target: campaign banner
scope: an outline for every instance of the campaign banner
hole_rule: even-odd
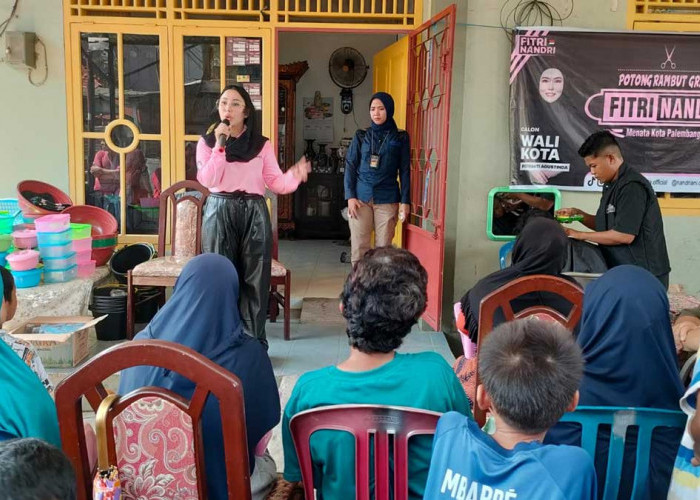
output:
[[[600,190],[602,186],[592,177],[577,151],[586,138],[597,130],[608,130],[618,139],[625,162],[648,178],[657,192],[700,193],[700,35],[635,32],[594,32],[531,28],[516,30],[510,64],[511,143],[511,183],[519,185],[549,185],[568,190]]]

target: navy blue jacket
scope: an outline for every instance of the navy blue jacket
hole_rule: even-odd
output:
[[[356,198],[363,202],[371,201],[376,204],[395,203],[410,204],[410,147],[408,134],[404,131],[396,130],[388,132],[388,136],[384,141],[384,134],[379,134],[373,139],[373,130],[371,129],[357,131],[347,152],[344,179],[345,199]],[[372,142],[376,153],[380,156],[379,168],[370,168],[370,161]],[[400,186],[396,178],[400,177]]]

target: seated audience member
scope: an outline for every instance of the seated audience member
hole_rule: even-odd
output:
[[[14,439],[0,443],[0,498],[15,500],[74,500],[76,496],[76,477],[70,461],[60,449],[39,439],[27,438],[25,439]]]
[[[3,342],[0,342],[0,441],[16,438],[40,438],[56,446],[61,446],[55,405],[49,393],[38,376],[30,367],[33,363],[43,371],[43,366],[39,364],[35,351],[29,351],[26,344],[21,343],[22,357],[18,356],[20,343],[9,335],[2,333]],[[0,311],[0,323],[8,320],[15,312],[17,300],[12,275],[0,266],[0,295],[2,299]]]
[[[675,461],[667,500],[700,500],[700,415],[697,411],[697,398],[700,393],[700,363],[695,362],[694,368],[691,382],[680,402],[680,407],[688,416],[688,420]]]
[[[560,277],[578,285],[574,279],[561,273],[567,259],[569,241],[560,224],[553,220],[543,217],[533,217],[527,223],[517,238],[512,253],[512,265],[505,269],[494,272],[482,279],[461,298],[461,309],[456,311],[458,329],[461,335],[467,335],[473,346],[478,342],[479,309],[482,299],[499,288],[521,277],[542,274]],[[530,293],[511,302],[515,313],[538,304],[549,306],[564,314],[568,314],[572,305],[561,297],[547,293]],[[461,356],[455,361],[454,368],[471,402],[473,403],[476,389],[475,385],[476,362],[474,358]],[[494,319],[494,327],[504,322],[504,318],[499,309]]]
[[[416,257],[406,250],[389,247],[370,249],[353,269],[346,280],[341,296],[341,309],[347,324],[346,329],[350,347],[350,356],[338,365],[324,368],[302,375],[295,386],[285,409],[282,428],[285,463],[284,479],[292,482],[301,481],[301,474],[289,427],[290,419],[299,412],[321,406],[340,404],[376,404],[405,406],[441,412],[456,411],[471,417],[468,402],[458,381],[444,359],[436,353],[400,354],[396,351],[426,308],[427,273]],[[341,500],[355,497],[354,464],[354,440],[347,432],[321,431],[312,436],[310,442],[315,472],[315,486],[323,500]],[[430,461],[432,436],[417,436],[410,446],[409,477],[409,498],[422,499]]]
[[[0,312],[0,338],[32,369],[49,393],[52,394],[54,389],[41,360],[35,348],[29,343],[12,336],[3,331],[1,328],[4,323],[13,319],[18,304],[14,279],[11,273],[3,267],[0,267],[0,276],[2,280],[2,306]]]
[[[276,476],[276,466],[267,453],[257,458],[254,453],[256,446],[280,420],[279,395],[270,360],[262,344],[245,332],[238,309],[239,280],[233,264],[226,258],[216,254],[202,254],[191,260],[184,268],[176,283],[172,296],[144,330],[135,336],[136,340],[157,339],[174,342],[190,347],[236,375],[241,381],[244,390],[246,425],[253,498],[264,498]],[[202,419],[208,499],[227,499],[226,478],[221,420],[218,401],[211,396],[205,405]],[[193,396],[194,384],[183,376],[154,367],[143,366],[130,368],[122,372],[119,391],[122,395],[145,386],[155,386],[168,389],[186,398]]]
[[[464,328],[468,333],[471,341],[475,343],[478,338],[479,308],[482,299],[499,288],[521,277],[539,274],[549,275],[563,278],[576,284],[575,280],[561,273],[567,257],[568,239],[560,224],[553,220],[542,217],[531,218],[516,240],[512,254],[512,264],[508,268],[494,272],[482,279],[461,298],[461,309],[464,316]],[[513,311],[517,312],[535,305],[548,305],[565,314],[569,312],[571,304],[557,296],[540,293],[532,293],[513,301]],[[502,315],[497,315],[494,327],[504,321]]]
[[[576,407],[583,366],[581,353],[570,332],[557,323],[528,318],[503,324],[490,333],[480,350],[479,375],[483,382],[477,389],[477,402],[482,409],[492,414],[495,429],[490,435],[480,429],[475,421],[453,412],[447,413],[441,417],[436,430],[431,465],[424,499],[431,500],[462,498],[575,500],[596,499],[596,478],[592,460],[583,449],[571,446],[542,445],[542,441],[548,429],[558,421],[566,411],[572,411]]]
[[[698,308],[683,310],[675,321],[673,328],[673,332],[676,348],[678,352],[682,351],[697,352],[700,347],[700,307]]]
[[[580,391],[580,405],[595,406],[640,407],[677,410],[679,399],[683,393],[669,317],[669,303],[665,289],[652,274],[638,266],[624,265],[613,268],[588,286],[585,293],[580,330],[576,339],[582,350],[585,364]],[[646,498],[659,499],[666,497],[674,461],[681,435],[678,429],[662,429],[655,431],[651,446],[650,471],[645,491]],[[628,446],[625,452],[619,499],[629,499],[633,482],[634,456],[631,451],[636,445],[637,429],[632,429],[628,434]],[[576,445],[580,443],[580,427],[562,423],[554,427],[548,434],[546,442]],[[609,437],[609,432],[599,432],[595,461],[600,495],[605,481],[605,469]]]

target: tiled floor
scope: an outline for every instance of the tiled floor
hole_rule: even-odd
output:
[[[319,297],[323,298],[338,297],[345,279],[350,270],[350,263],[341,263],[340,258],[342,252],[350,252],[350,248],[344,241],[330,240],[279,240],[279,260],[292,271],[291,278],[292,285],[291,308],[296,310],[300,309],[303,297]]]

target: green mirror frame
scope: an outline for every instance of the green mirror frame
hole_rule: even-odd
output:
[[[510,235],[494,234],[493,230],[494,216],[494,199],[497,193],[524,193],[536,195],[546,193],[552,194],[554,198],[554,202],[553,211],[555,212],[561,208],[561,193],[559,189],[553,187],[517,186],[503,186],[492,188],[488,194],[487,219],[486,232],[489,239],[497,241],[506,241],[515,240],[518,235]]]

